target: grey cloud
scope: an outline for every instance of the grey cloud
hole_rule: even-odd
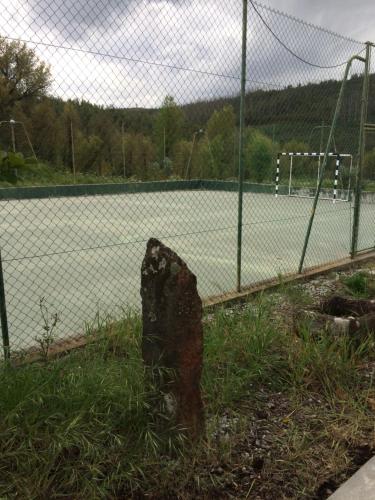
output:
[[[274,8],[288,12],[311,23],[317,24],[326,28],[342,34],[359,40],[363,42],[368,39],[375,40],[375,30],[373,21],[375,14],[375,3],[371,0],[362,0],[358,1],[348,0],[316,0],[312,1],[290,0],[264,0],[264,3]]]
[[[172,94],[182,103],[202,99],[208,99],[238,93],[239,87],[241,44],[241,0],[31,0],[30,19],[31,39],[56,43],[103,54],[113,54],[115,58],[82,54],[69,58],[69,52],[48,53],[48,60],[58,68],[55,74],[57,92],[64,97],[64,93],[104,104],[118,104],[159,105],[163,95]],[[307,82],[341,78],[343,69],[321,69],[307,65],[286,51],[262,23],[249,4],[248,88],[275,88]],[[361,45],[269,10],[259,6],[260,11],[270,28],[299,56],[320,66],[329,66],[345,60],[360,49]],[[335,29],[343,35],[355,36],[349,28],[358,24],[349,19],[352,8],[350,0],[340,2],[340,11],[333,7],[339,3],[320,0],[313,2],[304,2],[293,0],[269,0],[270,5],[287,11],[315,23],[321,23],[328,29]],[[64,54],[64,64],[57,64],[56,58]],[[364,2],[367,8],[375,11],[370,2]],[[194,73],[178,68],[193,68]],[[137,60],[148,61],[156,64],[137,62]],[[322,20],[322,12],[327,16]]]
[[[186,3],[186,0],[147,0],[149,1],[140,0],[31,0],[30,7],[31,22],[34,26],[47,27],[60,33],[62,39],[75,41],[92,36],[92,32],[97,30],[98,34],[104,33],[108,30],[114,31],[119,29],[128,15],[130,15],[135,8],[142,4],[151,4],[170,3],[178,6]]]
[[[363,48],[363,44],[351,40],[345,37],[346,33],[342,31],[336,34],[308,23],[299,21],[295,17],[273,10],[268,9],[257,4],[257,12],[250,8],[249,13],[250,38],[248,53],[248,76],[261,81],[282,86],[303,84],[309,81],[319,81],[333,79],[341,79],[344,71],[344,65],[337,67],[329,67],[343,64],[354,54],[360,52]],[[288,48],[301,59],[290,53],[287,49]],[[300,59],[308,62],[312,64],[307,64]],[[285,43],[286,47],[281,42]]]
[[[119,0],[109,0],[105,2],[94,0],[57,0],[53,1],[45,0],[31,0],[30,7],[31,22],[32,26],[43,28],[47,27],[60,33],[62,39],[66,40],[78,40],[85,37],[89,29],[98,28],[101,30],[105,30],[115,23],[119,15],[127,12],[140,0],[130,0],[123,2]]]

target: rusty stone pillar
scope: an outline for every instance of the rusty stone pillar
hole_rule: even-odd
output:
[[[200,390],[200,382],[203,360],[202,303],[197,291],[197,281],[195,276],[188,268],[186,264],[177,254],[157,240],[152,238],[148,242],[141,270],[141,289],[143,326],[142,349],[143,359],[151,374],[159,394],[159,408],[182,429],[188,438],[195,441],[204,431],[204,413]]]

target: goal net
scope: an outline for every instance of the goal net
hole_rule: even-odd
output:
[[[313,152],[280,152],[277,156],[277,160],[275,182],[275,196],[282,195],[313,198],[315,195],[321,173],[321,169],[325,153]],[[350,197],[350,189],[353,161],[352,154],[329,153],[328,161],[325,169],[320,198],[325,199],[329,199],[334,201],[349,201]]]

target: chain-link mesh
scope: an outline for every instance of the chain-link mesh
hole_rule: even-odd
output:
[[[375,199],[375,104],[374,100],[375,90],[375,80],[374,75],[375,71],[374,48],[371,60],[369,84],[369,94],[367,120],[365,131],[365,155],[362,173],[363,177],[361,203],[359,222],[358,247],[359,250],[366,250],[375,248],[375,230],[373,206]]]
[[[237,196],[242,20],[242,2],[187,0],[117,2],[113,1],[17,0],[3,5],[0,38],[0,147],[1,151],[0,234],[11,352],[35,347],[47,330],[42,311],[60,315],[55,336],[65,339],[83,334],[86,323],[109,314],[116,319],[127,307],[139,308],[140,266],[147,239],[155,236],[178,252],[196,274],[203,298],[235,290],[238,221]],[[346,62],[353,54],[363,54],[365,45],[249,0],[245,115],[242,286],[297,270],[323,159],[318,153],[324,152]],[[332,156],[327,166],[305,263],[309,267],[346,257],[350,252],[353,187],[358,145],[363,63],[354,63],[333,141]],[[374,143],[369,141],[364,190],[374,188]],[[361,210],[361,224],[373,228],[374,205],[371,194]],[[21,186],[105,182],[110,186],[33,188]],[[370,240],[360,231],[360,248],[373,245],[373,229]],[[375,115],[372,102],[369,109],[369,122]],[[337,155],[341,162],[335,185]]]
[[[246,198],[247,214],[245,218],[245,268],[248,272],[243,279],[251,280],[255,273],[256,279],[265,279],[280,273],[295,271],[300,259],[323,159],[318,153],[324,153],[346,63],[352,55],[363,52],[363,45],[345,37],[306,23],[257,3],[251,3],[249,18],[252,36],[248,53],[248,73],[260,81],[277,83],[277,89],[265,82],[249,99],[247,110],[250,123],[271,140],[274,148],[273,167],[267,179],[262,169],[253,181],[274,183],[279,155],[278,196],[263,195],[256,198],[249,194]],[[321,196],[319,200],[305,260],[305,266],[315,266],[347,256],[350,250],[352,206],[350,200],[350,186],[354,178],[353,160],[358,150],[358,134],[362,80],[363,64],[354,63],[337,126],[334,134],[331,152],[342,154],[337,186],[337,201],[333,204],[334,198],[336,157],[331,156],[324,174]]]

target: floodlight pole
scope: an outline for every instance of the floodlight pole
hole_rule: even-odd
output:
[[[70,126],[71,142],[71,149],[72,161],[73,179],[74,183],[76,183],[76,174],[75,155],[74,142],[73,123],[71,118],[70,122]]]
[[[202,129],[197,130],[199,131],[194,132],[193,137],[192,145],[188,160],[187,167],[186,165],[185,179],[188,180],[190,172],[190,166],[193,154],[193,151],[196,139],[196,136],[204,132],[204,130]]]
[[[323,134],[324,134],[323,130],[325,127],[324,120],[322,120],[321,130],[320,139],[320,147],[319,152],[321,152],[323,145],[323,136],[324,138]]]
[[[323,145],[324,129],[325,125],[324,124],[324,120],[322,120],[321,130],[320,137],[319,157],[318,160],[318,170],[317,187],[318,187],[319,178],[320,172],[321,162],[321,158],[320,154],[322,151]]]
[[[165,167],[166,157],[166,129],[164,125],[163,132],[163,167]]]
[[[122,144],[122,151],[123,169],[123,174],[124,180],[126,177],[126,165],[125,150],[124,131],[124,123],[122,120],[121,124],[121,128]]]
[[[354,60],[358,60],[362,62],[366,63],[366,59],[356,55],[351,57],[347,63],[337,102],[335,111],[329,134],[319,178],[319,184],[318,184],[314,199],[308,226],[298,270],[298,274],[302,272],[307,249],[313,223],[315,217],[316,209],[322,185],[326,166],[328,162],[329,154],[333,138],[341,108],[344,93],[349,72],[352,64]]]
[[[17,152],[16,151],[15,133],[14,126],[16,122],[12,119],[10,119],[9,124],[10,122],[11,133],[11,137],[13,153]]]
[[[5,290],[4,277],[2,263],[1,252],[0,248],[0,317],[2,337],[3,348],[4,356],[5,360],[9,360],[10,356],[10,350],[9,335],[7,314],[6,307]]]
[[[243,207],[243,191],[244,169],[244,143],[245,121],[244,119],[245,111],[246,79],[246,68],[247,46],[247,14],[248,0],[243,0],[242,36],[242,55],[241,78],[240,112],[239,137],[239,160],[238,183],[238,217],[237,240],[237,291],[241,292],[241,279],[242,257],[242,229]]]
[[[292,181],[293,163],[293,156],[291,156],[290,159],[290,167],[289,180],[288,195],[291,196],[291,189]]]
[[[3,120],[5,121],[0,121],[0,126],[3,124],[9,124],[11,129],[12,147],[14,153],[16,152],[16,148],[15,135],[14,126],[17,124],[21,125],[23,129],[24,133],[29,145],[33,155],[36,161],[38,161],[35,151],[32,144],[26,128],[24,122],[13,120],[15,119],[10,119],[9,121]]]
[[[206,131],[206,136],[209,150],[211,162],[212,168],[216,168],[214,167],[216,166],[214,157],[212,151],[210,139],[208,134]]]
[[[23,122],[17,122],[20,123],[22,125],[24,132],[24,133],[26,137],[31,150],[36,161],[38,161],[38,159],[37,157],[31,141],[26,128]]]
[[[358,250],[358,240],[359,230],[360,214],[362,190],[362,175],[365,152],[365,127],[367,119],[369,87],[369,77],[371,53],[371,48],[373,44],[370,42],[366,42],[366,47],[365,66],[363,78],[362,96],[361,103],[360,128],[359,133],[359,147],[355,181],[354,200],[353,226],[351,246],[351,258],[355,257]]]

